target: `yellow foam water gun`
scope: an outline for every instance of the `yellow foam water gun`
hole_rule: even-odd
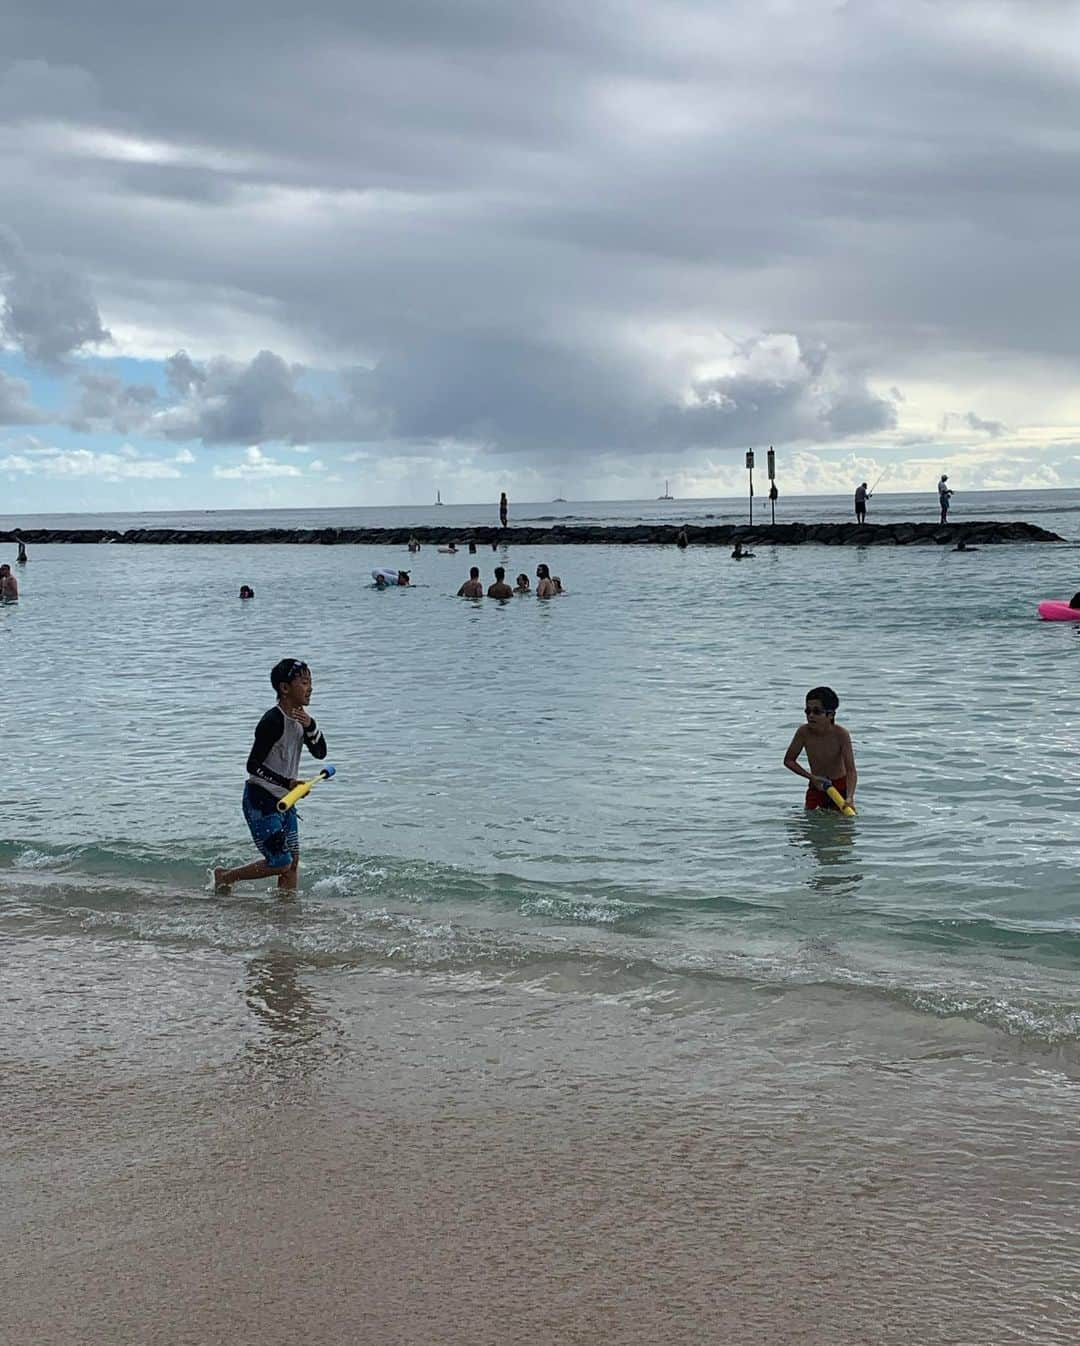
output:
[[[854,807],[846,803],[845,799],[831,782],[825,790],[827,796],[844,816],[851,817],[856,816],[856,811]]]
[[[336,767],[327,764],[317,775],[296,785],[277,802],[277,810],[282,813],[286,812],[298,802],[309,794],[315,784],[336,774]]]

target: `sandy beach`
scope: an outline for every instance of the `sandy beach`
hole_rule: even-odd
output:
[[[1073,1342],[1080,1304],[1072,1271],[1080,1247],[1069,1192],[1075,1142],[1058,1106],[1077,1089],[1060,1063],[981,1056],[969,1030],[947,1051],[903,1012],[862,1026],[842,996],[734,994],[728,1016],[652,1016],[502,988],[425,985],[418,978],[384,973],[337,980],[333,1002],[318,994],[303,1006],[279,978],[277,1003],[254,981],[270,1033],[217,1064],[94,1053],[54,1067],[8,1066],[3,1341],[36,1346],[118,1343],[265,1343],[499,1343],[522,1335],[534,1343],[773,1342],[796,1346]]]

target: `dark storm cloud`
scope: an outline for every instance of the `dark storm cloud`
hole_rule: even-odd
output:
[[[0,234],[0,335],[19,347],[30,360],[54,366],[66,357],[87,347],[108,341],[111,335],[102,327],[97,306],[84,277],[62,266],[43,264],[27,256],[19,241],[9,230]]]
[[[166,362],[166,378],[177,400],[147,420],[145,431],[179,442],[199,440],[208,445],[253,444],[278,441],[294,444],[349,440],[370,434],[376,427],[376,419],[356,395],[363,382],[355,376],[345,385],[346,397],[309,393],[300,386],[306,371],[302,365],[290,364],[274,353],[264,349],[247,365],[219,357],[202,364],[180,351]]]
[[[68,420],[70,428],[86,433],[104,431],[126,435],[143,431],[146,427],[149,415],[158,400],[156,389],[147,385],[130,385],[111,375],[84,370],[78,373],[79,396]]]
[[[125,0],[91,12],[66,0],[18,1],[0,23],[0,167],[9,186],[4,211],[38,257],[91,280],[110,326],[139,325],[166,292],[186,316],[182,339],[196,355],[194,374],[152,413],[157,433],[215,443],[312,440],[387,432],[403,440],[462,438],[512,452],[640,453],[660,438],[672,449],[796,438],[821,443],[889,428],[903,390],[879,398],[873,376],[921,368],[938,380],[973,352],[1074,360],[1080,181],[1068,7],[1038,4],[816,3],[785,5],[617,0],[602,6],[406,1],[297,7],[275,0],[153,11]],[[57,359],[105,337],[90,291],[31,286],[4,328],[34,358]],[[270,320],[313,365],[370,367],[360,390],[312,389],[299,366],[263,350]],[[788,361],[763,372],[737,345],[788,332]],[[207,359],[237,329],[253,332],[244,361]]]

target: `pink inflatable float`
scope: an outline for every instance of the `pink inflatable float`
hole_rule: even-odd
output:
[[[1044,600],[1038,604],[1038,615],[1040,619],[1051,621],[1080,621],[1080,608],[1071,608],[1067,602],[1060,600]]]

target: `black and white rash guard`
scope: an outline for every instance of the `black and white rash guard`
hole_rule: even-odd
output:
[[[295,720],[285,715],[279,706],[275,705],[264,713],[256,728],[254,743],[247,762],[248,782],[262,789],[276,800],[282,798],[291,788],[298,776],[302,745],[306,746],[313,757],[319,760],[325,759],[328,750],[325,740],[314,719],[306,730]]]

